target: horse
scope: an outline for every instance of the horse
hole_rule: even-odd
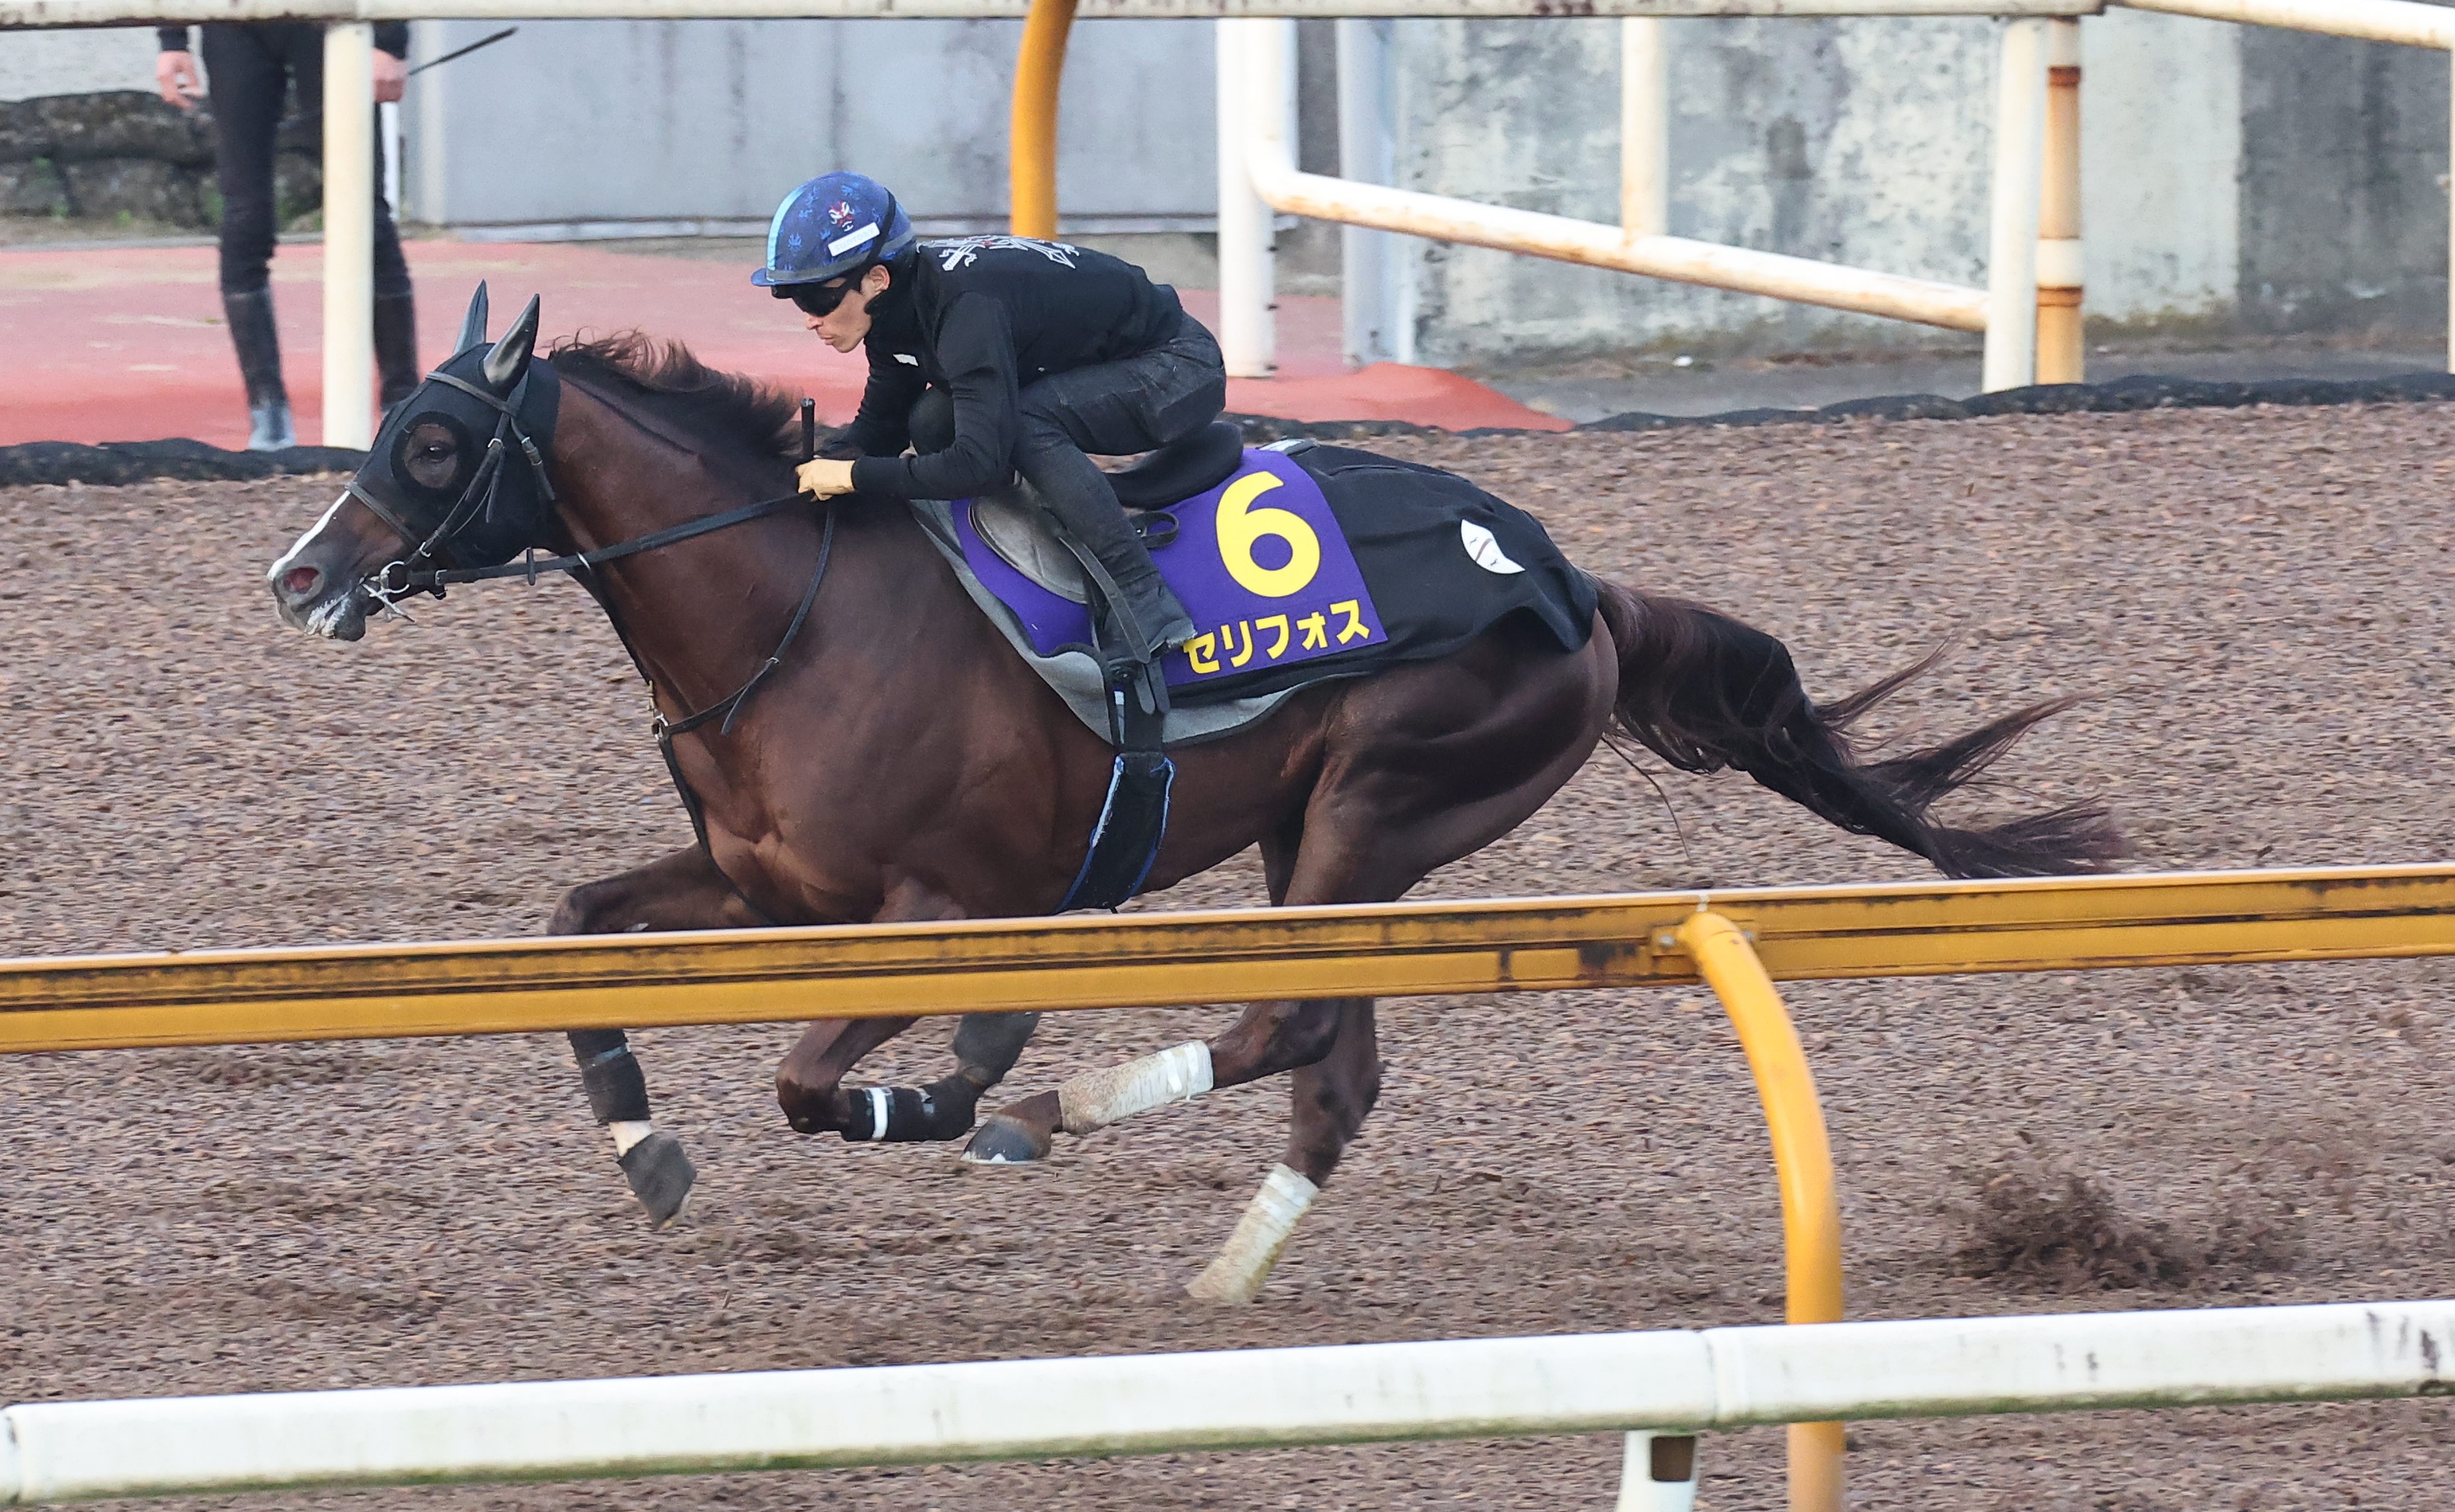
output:
[[[456,354],[396,410],[344,494],[268,570],[278,613],[290,625],[345,642],[415,588],[537,570],[527,552],[547,551],[594,596],[648,684],[669,764],[700,839],[635,869],[571,889],[546,927],[557,934],[1041,915],[1057,909],[1084,861],[1115,754],[1001,637],[902,501],[794,496],[794,466],[806,446],[791,398],[636,334],[537,352],[538,298],[500,340],[489,340],[481,285]],[[1954,877],[2099,870],[2123,845],[2102,807],[2083,803],[1977,828],[1939,823],[1929,811],[2070,700],[2034,704],[1931,748],[1872,761],[1853,751],[1849,727],[1927,664],[1829,704],[1810,699],[1780,640],[1697,603],[1600,581],[1589,636],[1574,652],[1511,616],[1448,656],[1306,686],[1235,734],[1179,747],[1173,809],[1144,889],[1162,889],[1258,846],[1272,906],[1392,902],[1430,873],[1495,841],[1533,815],[1614,729],[1688,773],[1735,768],[1828,823],[1901,847]],[[925,1088],[846,1088],[862,1056],[916,1021],[907,1017],[811,1023],[780,1064],[776,1096],[792,1130],[851,1138],[972,1139],[965,1159],[1017,1165],[1046,1156],[1060,1134],[1078,1135],[1167,1102],[1285,1073],[1292,1095],[1287,1147],[1223,1249],[1187,1290],[1207,1301],[1248,1301],[1377,1101],[1380,1061],[1372,999],[1255,1002],[1220,1034],[1068,1081],[976,1120],[979,1103],[1016,1065],[1037,1015],[970,1014],[958,1026],[954,1072]],[[652,1125],[644,1075],[619,1030],[570,1034],[591,1104],[653,1225],[671,1220],[694,1177],[680,1142]]]

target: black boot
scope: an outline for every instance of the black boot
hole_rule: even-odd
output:
[[[278,339],[269,288],[255,292],[222,294],[226,317],[246,391],[252,431],[246,448],[252,451],[281,450],[296,444],[296,437],[282,376]]]
[[[379,380],[379,398],[383,418],[388,420],[394,409],[418,386],[423,377],[417,358],[414,295],[405,293],[397,296],[377,296],[373,301],[373,340]]]
[[[1089,499],[1090,489],[1042,492],[1042,501],[1065,537],[1094,559],[1099,570],[1092,575],[1107,611],[1101,640],[1105,651],[1139,664],[1154,663],[1163,652],[1180,645],[1196,634],[1192,620],[1159,573],[1138,530],[1130,523],[1103,479],[1096,486],[1106,500]]]

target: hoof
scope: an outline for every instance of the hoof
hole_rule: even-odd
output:
[[[1214,1306],[1230,1307],[1249,1305],[1256,1297],[1267,1275],[1257,1277],[1241,1273],[1234,1267],[1216,1260],[1186,1287],[1186,1295],[1195,1301]]]
[[[634,1194],[646,1210],[652,1229],[666,1226],[686,1207],[697,1175],[680,1141],[665,1133],[652,1133],[618,1159]]]
[[[988,1165],[1023,1164],[1040,1161],[1049,1154],[1052,1137],[1007,1114],[997,1114],[984,1120],[961,1158],[966,1163]]]

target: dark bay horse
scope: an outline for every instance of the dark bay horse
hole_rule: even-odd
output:
[[[1111,752],[1008,646],[903,504],[849,497],[824,506],[807,499],[726,528],[572,569],[606,612],[674,728],[754,681],[756,693],[671,741],[677,777],[696,798],[705,842],[568,893],[549,928],[562,933],[1035,915],[1056,909],[1082,863],[1110,772]],[[1830,823],[1906,848],[1953,876],[2086,870],[2120,853],[2119,838],[2097,807],[2075,807],[1978,829],[1939,824],[1927,811],[2061,705],[2038,705],[1924,752],[1862,763],[1844,729],[1910,673],[1830,705],[1809,699],[1778,640],[1700,605],[1605,582],[1589,643],[1572,654],[1529,623],[1504,620],[1456,655],[1307,688],[1240,733],[1178,749],[1177,802],[1147,889],[1165,888],[1258,845],[1274,906],[1389,901],[1533,815],[1614,725],[1684,771],[1737,768]],[[351,488],[269,571],[280,615],[313,633],[351,641],[424,562],[466,569],[540,551],[596,552],[790,491],[801,448],[792,400],[635,337],[534,354],[538,302],[497,344],[485,341],[482,288],[457,355],[393,416]],[[1379,1064],[1372,1000],[1254,1003],[1225,1032],[1026,1098],[984,1121],[966,1157],[1004,1163],[1044,1156],[1055,1139],[1211,1089],[1291,1073],[1288,1147],[1194,1295],[1248,1299],[1376,1100]],[[925,1089],[844,1089],[846,1073],[911,1018],[815,1023],[781,1062],[777,1095],[794,1130],[863,1138],[961,1138],[1028,1037],[1033,1015],[972,1015],[958,1029],[956,1072]],[[679,1143],[650,1127],[645,1082],[619,1031],[573,1034],[594,1109],[654,1220],[680,1209],[692,1176]]]

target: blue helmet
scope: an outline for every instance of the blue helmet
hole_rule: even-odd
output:
[[[786,196],[774,214],[766,247],[767,264],[752,275],[753,285],[775,289],[827,280],[861,272],[873,263],[891,260],[915,244],[915,232],[891,192],[859,173],[838,172],[813,178]]]

